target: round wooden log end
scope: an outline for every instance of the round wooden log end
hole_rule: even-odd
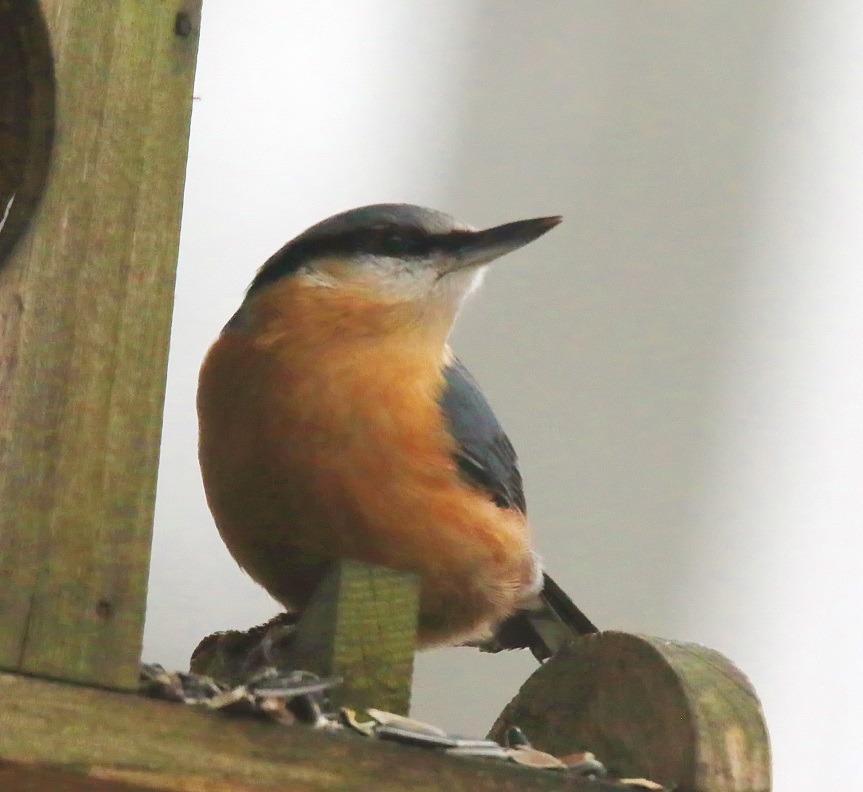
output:
[[[585,750],[593,752],[615,777],[646,777],[671,788],[701,792],[767,792],[771,783],[769,740],[759,700],[745,676],[725,656],[704,646],[621,632],[605,632],[580,637],[566,651],[551,658],[530,677],[493,726],[490,737],[501,740],[509,726],[518,725],[537,748],[559,756]]]

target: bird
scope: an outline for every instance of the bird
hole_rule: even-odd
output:
[[[544,235],[563,219],[557,215],[523,220],[478,230],[439,211],[409,204],[383,203],[345,210],[306,229],[270,257],[257,272],[243,300],[205,356],[198,381],[199,459],[207,502],[224,543],[239,565],[289,612],[301,613],[335,560],[345,558],[412,572],[419,576],[418,648],[470,644],[489,651],[527,647],[542,662],[574,637],[597,629],[544,570],[532,547],[523,484],[516,453],[477,382],[452,351],[447,340],[464,301],[479,287],[490,263]]]

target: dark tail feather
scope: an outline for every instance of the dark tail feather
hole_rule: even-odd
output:
[[[528,647],[540,663],[551,656],[575,636],[598,632],[597,628],[548,574],[544,574],[544,584],[535,608],[522,610],[512,615],[500,624],[493,638],[480,645],[481,650],[491,652]]]
[[[544,603],[566,624],[579,635],[594,633],[599,631],[595,624],[577,607],[569,597],[549,575],[544,573],[543,577],[544,581],[543,589],[540,596]]]

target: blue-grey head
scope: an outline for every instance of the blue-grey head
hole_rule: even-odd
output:
[[[409,204],[375,204],[342,212],[314,225],[289,242],[268,260],[259,271],[249,289],[250,296],[284,278],[302,278],[310,284],[329,289],[360,287],[389,301],[431,299],[452,302],[454,312],[462,298],[479,284],[488,263],[536,239],[562,221],[559,216],[522,220],[482,230],[474,229],[441,212]]]

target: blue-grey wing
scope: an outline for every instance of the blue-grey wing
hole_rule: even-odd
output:
[[[489,495],[498,506],[526,513],[526,506],[521,475],[519,470],[516,452],[475,380],[459,360],[455,358],[444,370],[445,386],[440,399],[440,404],[456,444],[455,458],[460,472],[466,480]]]
[[[526,512],[524,491],[515,451],[476,382],[461,362],[454,358],[444,371],[446,383],[440,402],[456,444],[455,458],[461,475],[473,485],[487,493],[498,506]],[[504,649],[529,648],[541,662],[550,656],[574,636],[597,631],[595,626],[546,573],[543,588],[534,607],[516,612],[499,624],[493,637],[479,646],[485,651],[499,651]]]

